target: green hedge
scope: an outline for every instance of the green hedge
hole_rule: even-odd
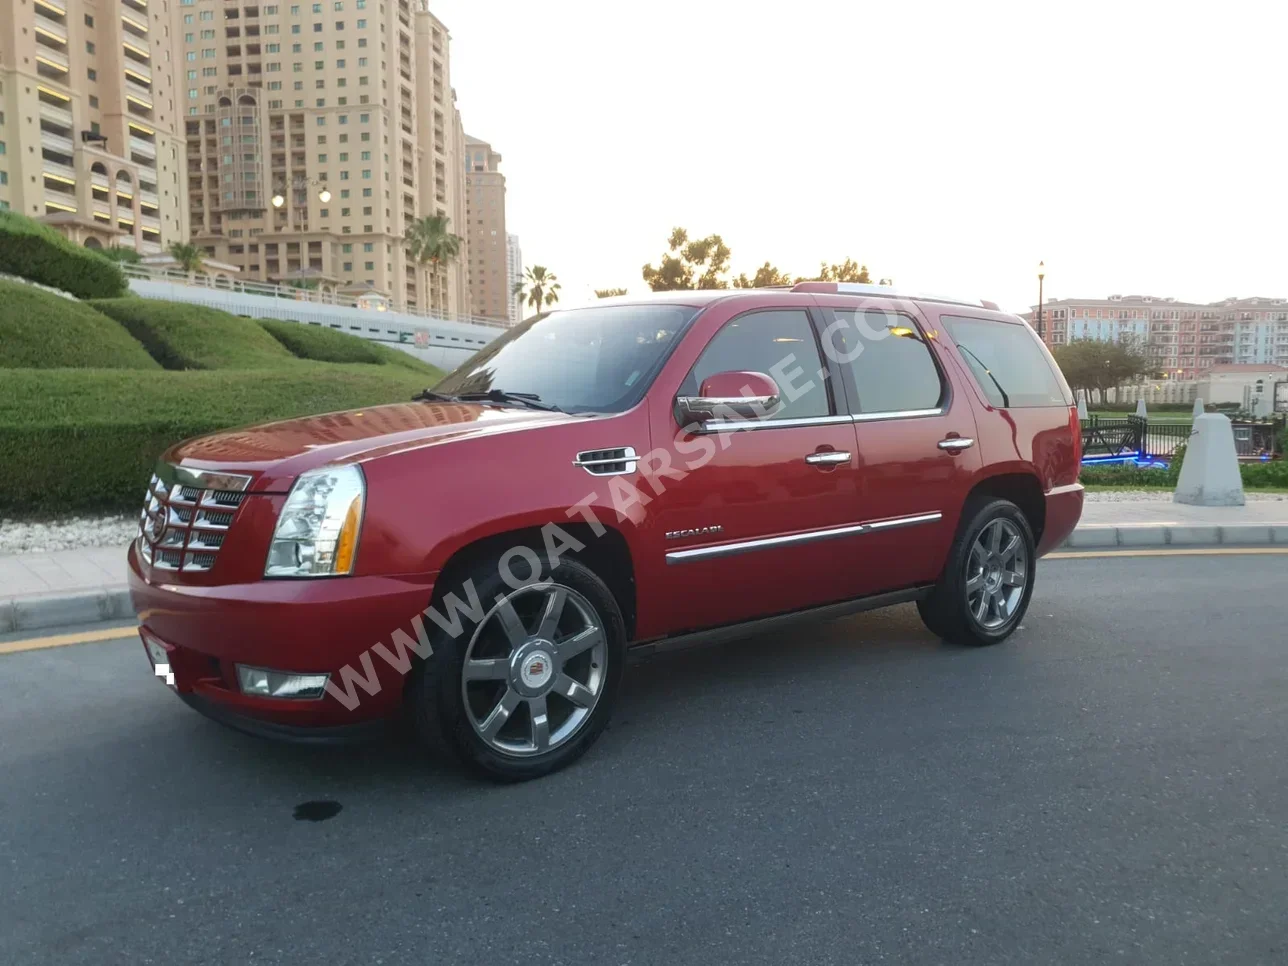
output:
[[[293,361],[287,350],[254,321],[217,310],[184,303],[130,297],[121,299],[95,300],[91,305],[120,322],[164,368],[172,370],[197,369],[249,369],[272,368]]]
[[[70,293],[80,298],[115,298],[127,292],[127,280],[118,265],[96,253],[70,241],[50,227],[12,211],[0,211],[0,273],[14,275]]]
[[[1148,469],[1129,464],[1083,466],[1080,475],[1081,482],[1087,485],[1120,488],[1175,488],[1183,459],[1183,451],[1178,458],[1173,460],[1167,469]],[[1242,462],[1238,464],[1245,489],[1288,488],[1288,458],[1265,462]]]
[[[134,369],[158,369],[157,364],[144,349],[120,324],[83,303],[23,283],[0,280],[0,369],[39,369],[79,367]],[[7,372],[0,381],[10,378]]]
[[[146,373],[105,370],[11,370],[0,377],[0,516],[34,517],[83,512],[134,512],[140,507],[143,491],[156,459],[173,443],[213,431],[294,416],[405,401],[424,386],[423,374],[388,366],[319,364],[293,361],[280,372],[267,376],[263,371],[151,372]]]
[[[384,364],[397,365],[441,378],[441,371],[405,352],[370,340],[326,327],[289,321],[259,320],[259,324],[292,353],[299,358],[322,362]]]

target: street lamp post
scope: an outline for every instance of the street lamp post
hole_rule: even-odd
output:
[[[1041,339],[1045,342],[1043,300],[1043,291],[1045,272],[1044,261],[1040,261],[1038,268],[1039,292],[1039,303],[1037,313],[1037,333]]]

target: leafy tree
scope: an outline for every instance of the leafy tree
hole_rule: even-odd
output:
[[[758,269],[749,281],[745,273],[740,274],[733,282],[734,288],[760,288],[792,284],[792,278],[779,270],[767,261]]]
[[[169,246],[168,251],[182,270],[188,273],[190,279],[198,272],[202,271],[204,267],[204,253],[198,246],[188,243],[174,242]]]
[[[527,304],[540,312],[543,306],[551,306],[559,300],[559,291],[561,287],[555,274],[543,266],[536,265],[526,268],[524,281],[516,283],[513,290],[515,295],[526,294]]]
[[[643,267],[642,276],[652,291],[703,289],[725,289],[729,284],[722,276],[727,272],[731,252],[719,235],[713,234],[705,238],[690,240],[686,229],[676,227],[668,239],[668,252],[663,255],[656,269],[651,263]]]
[[[821,262],[819,274],[812,278],[798,278],[797,281],[826,281],[870,284],[871,280],[867,266],[858,264],[848,257],[840,265]]]
[[[595,293],[598,298],[606,298],[618,296],[622,296],[627,294],[627,288],[607,288],[605,289],[596,289]]]
[[[99,254],[115,262],[127,264],[138,264],[142,257],[135,249],[121,246],[114,246],[109,248],[99,250]]]
[[[428,216],[417,220],[408,226],[404,237],[410,256],[423,269],[428,269],[429,289],[431,308],[441,310],[445,308],[443,296],[446,286],[442,284],[441,273],[443,267],[459,255],[462,239],[450,231],[450,218],[446,216]]]
[[[1089,399],[1094,399],[1097,393],[1103,404],[1108,389],[1151,375],[1155,372],[1138,344],[1131,340],[1115,342],[1086,339],[1076,339],[1064,345],[1053,347],[1052,354],[1072,389],[1086,390]]]

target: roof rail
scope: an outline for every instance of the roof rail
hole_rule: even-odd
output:
[[[876,297],[912,299],[945,303],[965,305],[1000,311],[996,303],[981,299],[964,299],[928,293],[912,292],[891,286],[867,283],[829,282],[812,281],[799,283],[793,287],[791,291],[820,294],[867,295]]]

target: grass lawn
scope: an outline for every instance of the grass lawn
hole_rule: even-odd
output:
[[[1148,416],[1149,422],[1160,422],[1182,424],[1193,424],[1193,413],[1167,412],[1149,412]],[[1113,412],[1105,411],[1089,411],[1089,415],[1105,418],[1121,419],[1134,414],[1134,409],[1130,411]]]

